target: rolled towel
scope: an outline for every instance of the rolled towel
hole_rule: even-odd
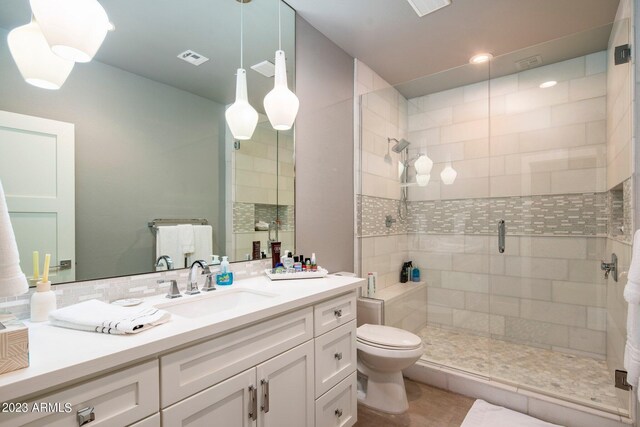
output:
[[[6,201],[1,181],[0,184],[0,296],[15,296],[23,294],[28,291],[28,283],[26,278],[20,267],[19,253],[8,211],[8,207]]]
[[[137,333],[170,320],[171,314],[165,311],[152,307],[121,307],[93,299],[56,310],[50,313],[49,318],[51,324],[56,326],[79,330],[118,335]]]

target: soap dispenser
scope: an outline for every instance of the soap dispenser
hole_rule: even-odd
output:
[[[51,282],[49,281],[37,283],[36,292],[34,292],[31,298],[31,322],[42,322],[48,320],[49,313],[57,309],[56,295],[51,289]]]
[[[220,264],[220,272],[223,274],[228,273],[229,267],[229,265],[228,256],[224,256],[222,257],[222,261]]]

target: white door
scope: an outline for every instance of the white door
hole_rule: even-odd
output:
[[[252,368],[233,377],[179,402],[162,411],[162,425],[166,426],[199,427],[223,426],[228,427],[256,427],[255,416],[250,416],[250,412],[255,410],[251,397],[251,388],[255,387],[256,369]]]
[[[0,111],[0,176],[7,200],[10,217],[15,233],[23,272],[30,278],[33,274],[32,251],[40,251],[40,270],[42,274],[45,253],[51,253],[51,281],[55,283],[75,280],[75,180],[74,157],[74,124],[67,123],[9,112]],[[59,269],[55,267],[69,262],[68,268]]]
[[[257,366],[258,392],[258,426],[263,427],[312,427],[314,423],[314,348],[313,341],[309,341]]]

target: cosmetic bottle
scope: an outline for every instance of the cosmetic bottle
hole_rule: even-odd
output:
[[[253,260],[257,260],[261,259],[261,249],[260,251],[261,242],[259,241],[253,241],[252,244],[252,258]]]
[[[315,253],[312,253],[311,262],[311,271],[317,271],[317,266],[316,257]]]
[[[49,313],[57,309],[56,297],[55,293],[51,290],[51,281],[41,282],[37,283],[37,289],[31,297],[31,322],[42,322],[48,320]]]
[[[293,268],[294,262],[294,260],[289,251],[285,251],[284,254],[285,255],[282,259],[282,263],[285,269],[289,270],[289,269]]]
[[[272,260],[272,268],[275,268],[277,264],[281,262],[280,257],[281,259],[281,242],[272,242],[271,244]]]
[[[374,274],[370,272],[367,276],[367,297],[373,297],[375,294],[375,278]]]
[[[420,271],[418,267],[414,267],[412,270],[411,279],[412,282],[419,282],[420,280]]]

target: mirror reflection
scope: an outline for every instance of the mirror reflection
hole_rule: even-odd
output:
[[[115,31],[109,31],[91,62],[76,63],[60,90],[41,89],[25,82],[6,43],[0,45],[0,173],[18,243],[22,269],[29,278],[33,275],[32,252],[40,252],[40,270],[45,253],[51,253],[51,281],[55,283],[154,272],[157,258],[170,252],[158,246],[156,225],[196,224],[191,231],[170,234],[160,244],[170,241],[173,268],[182,268],[197,258],[211,262],[214,254],[238,261],[247,259],[253,241],[259,241],[266,252],[268,239],[283,241],[283,248],[293,250],[293,131],[275,131],[264,113],[263,99],[274,86],[274,56],[278,47],[278,1],[254,1],[242,5],[234,0],[176,2],[101,0]],[[240,7],[244,15],[244,55],[249,101],[259,114],[260,122],[253,137],[234,150],[234,139],[225,122],[225,109],[235,101],[236,71],[240,66]],[[30,23],[31,13],[28,0],[9,0],[0,4],[0,37],[6,38],[10,30]],[[295,12],[284,3],[281,8],[282,42],[290,89],[295,79]],[[253,206],[251,219],[237,216],[237,203]],[[255,222],[266,222],[273,230],[256,231]],[[158,268],[165,269],[168,263],[163,259]]]

